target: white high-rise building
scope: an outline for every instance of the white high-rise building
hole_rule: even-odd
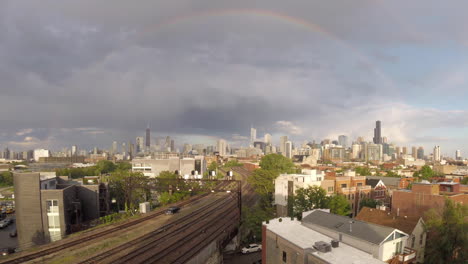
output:
[[[113,141],[111,152],[113,154],[117,154],[118,150],[118,143],[117,141]]]
[[[441,157],[440,146],[436,146],[434,147],[433,156],[433,160],[436,161],[441,161]]]
[[[361,145],[359,144],[353,144],[352,147],[351,158],[354,159],[359,159],[360,157],[361,149]]]
[[[286,157],[291,159],[293,155],[292,148],[292,143],[291,141],[287,141],[285,144],[285,155]]]
[[[254,142],[255,141],[256,141],[257,136],[257,132],[255,128],[251,128],[250,135],[250,142],[252,146]]]
[[[217,142],[217,151],[218,151],[220,156],[225,156],[226,154],[227,143],[226,142],[224,139],[219,139]]]
[[[266,144],[267,145],[271,145],[272,143],[272,138],[271,134],[267,133],[266,133],[264,137],[264,141]]]
[[[33,153],[33,157],[36,162],[38,162],[41,157],[49,157],[50,155],[50,151],[46,149],[35,149]]]
[[[76,156],[77,154],[77,146],[75,145],[73,145],[71,149],[71,156]]]
[[[288,137],[286,136],[281,136],[280,139],[280,146],[279,146],[281,154],[285,156],[286,156],[286,142],[288,141]]]
[[[455,157],[456,160],[461,160],[462,159],[461,156],[461,150],[456,150]]]

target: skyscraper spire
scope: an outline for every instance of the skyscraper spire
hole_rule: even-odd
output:
[[[149,151],[150,145],[150,129],[149,122],[146,130],[146,140],[145,144],[146,143],[145,145],[148,149]]]

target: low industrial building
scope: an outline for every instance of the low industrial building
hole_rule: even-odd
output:
[[[40,176],[40,173],[14,173],[14,178],[16,213],[16,222],[18,235],[19,247],[23,249],[36,245],[58,240],[69,234],[82,223],[98,218],[108,213],[109,209],[109,197],[107,185],[102,183],[97,183],[94,179],[90,182],[86,180],[82,183],[71,181],[64,177],[58,177],[47,175]]]
[[[140,158],[132,160],[132,171],[137,172],[142,172],[145,176],[152,177],[157,177],[161,172],[166,171],[172,172],[182,176],[187,175],[193,175],[195,172],[199,175],[203,175],[206,170],[206,162],[203,156],[184,157],[174,156],[163,156],[165,157],[149,158]]]

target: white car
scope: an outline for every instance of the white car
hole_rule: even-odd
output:
[[[8,226],[9,225],[9,221],[5,220],[1,221],[0,222],[0,228],[3,228]]]
[[[244,254],[255,252],[261,251],[262,250],[262,246],[258,244],[251,244],[247,246],[243,248],[242,248],[241,252]]]

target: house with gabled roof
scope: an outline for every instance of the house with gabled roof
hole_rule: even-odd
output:
[[[420,263],[424,263],[424,251],[426,242],[426,238],[425,223],[421,217],[407,216],[400,216],[389,212],[367,207],[363,207],[359,213],[356,217],[357,220],[359,220],[384,226],[395,228],[409,234],[408,247],[416,251],[416,262]]]
[[[382,261],[392,261],[396,263],[409,263],[414,260],[416,256],[415,251],[407,247],[409,235],[403,231],[395,228],[379,225],[354,219],[344,216],[337,215],[318,210],[314,210],[303,214],[302,225],[303,225],[325,235],[331,237],[336,240],[361,250],[370,254],[375,258]]]

